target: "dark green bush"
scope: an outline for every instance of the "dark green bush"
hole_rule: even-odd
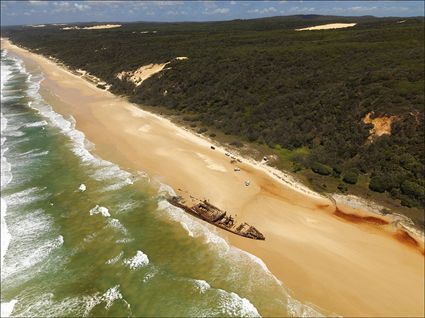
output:
[[[349,184],[353,184],[353,185],[357,183],[358,179],[358,172],[353,170],[348,170],[350,171],[345,172],[343,176],[343,181]]]
[[[342,193],[348,192],[347,191],[348,189],[346,184],[340,183],[339,183],[337,187]]]
[[[369,184],[369,188],[373,191],[381,193],[385,192],[387,188],[384,178],[377,176],[373,177],[372,177]]]
[[[326,165],[320,163],[314,162],[311,167],[312,171],[318,174],[323,175],[330,175],[332,172],[332,168]]]
[[[401,185],[401,189],[402,193],[409,196],[410,197],[414,197],[420,200],[423,200],[424,198],[424,188],[417,184],[417,183],[406,180]]]

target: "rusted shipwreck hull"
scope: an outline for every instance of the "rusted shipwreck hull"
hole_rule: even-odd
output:
[[[254,227],[246,223],[235,224],[233,217],[230,215],[211,204],[207,201],[202,201],[202,202],[191,207],[186,206],[180,197],[175,196],[167,199],[167,201],[173,205],[182,209],[186,212],[198,218],[225,230],[237,235],[252,239],[259,240],[265,240],[264,235]]]

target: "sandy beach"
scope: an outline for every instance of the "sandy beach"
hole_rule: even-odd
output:
[[[222,148],[211,149],[212,142],[199,137],[159,116],[145,111],[123,99],[98,88],[47,59],[2,41],[2,47],[22,58],[28,69],[40,68],[45,77],[41,89],[43,96],[59,114],[76,118],[76,128],[84,133],[88,140],[95,144],[94,153],[130,171],[144,171],[153,179],[170,185],[190,203],[190,195],[203,199],[208,199],[214,204],[258,228],[266,237],[266,241],[253,241],[224,232],[220,232],[231,244],[261,258],[274,275],[293,291],[295,297],[305,303],[312,303],[325,314],[335,314],[345,316],[424,316],[424,265],[423,242],[419,242],[400,230],[394,230],[386,216],[380,216],[342,204],[337,211],[330,200],[315,194],[300,186],[296,187],[275,177],[272,170],[244,159],[237,165],[241,171],[234,171],[235,166]],[[349,217],[350,213],[356,213],[357,217]],[[248,179],[251,185],[244,186]]]

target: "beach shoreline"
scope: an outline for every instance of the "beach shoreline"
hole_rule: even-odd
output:
[[[169,118],[148,110],[140,108],[137,104],[124,100],[124,102],[134,107],[139,111],[144,112],[158,119],[167,121],[171,125],[176,125],[180,129],[184,130],[188,138],[195,142],[203,144],[205,146],[214,145],[216,151],[230,156],[266,173],[272,178],[283,185],[289,187],[293,190],[314,198],[328,200],[334,204],[335,208],[340,207],[351,210],[351,213],[362,216],[368,215],[380,218],[399,229],[403,229],[409,232],[420,243],[425,241],[425,232],[415,224],[407,217],[403,215],[389,211],[383,213],[387,208],[369,200],[349,194],[328,193],[322,194],[311,189],[289,173],[280,170],[267,164],[267,162],[261,162],[253,158],[242,155],[236,149],[232,149],[206,136],[199,134],[187,127],[175,123]],[[45,59],[46,63],[51,63],[60,67],[70,75],[83,80],[89,85],[100,92],[109,93],[111,96],[118,97],[110,92],[108,88],[102,89],[96,85],[103,82],[86,72],[82,73],[78,70],[74,71],[56,59],[38,55]],[[9,42],[10,44],[30,53],[30,51]]]
[[[298,299],[315,304],[329,313],[344,315],[370,315],[385,316],[389,314],[406,315],[423,315],[423,237],[414,237],[420,246],[412,248],[394,240],[391,217],[354,208],[343,202],[337,206],[345,212],[372,216],[389,222],[385,225],[374,222],[355,222],[336,216],[332,202],[327,198],[314,192],[282,172],[249,159],[232,154],[244,163],[237,163],[242,172],[236,173],[225,154],[228,150],[214,143],[215,150],[211,150],[212,141],[193,134],[158,115],[145,111],[121,98],[101,89],[44,57],[34,54],[2,40],[2,46],[21,57],[25,63],[36,63],[46,77],[41,86],[55,95],[50,99],[56,112],[76,118],[76,126],[96,146],[95,153],[126,168],[145,171],[152,177],[171,185],[179,194],[189,200],[187,193],[210,200],[221,208],[237,213],[239,218],[255,226],[266,235],[266,242],[255,242],[242,238],[224,234],[231,244],[261,258],[272,273],[294,292]],[[389,297],[379,296],[379,290],[385,290],[391,286],[399,286]],[[372,279],[377,285],[366,292],[361,290]],[[354,268],[357,262],[363,268],[370,266],[370,273]],[[344,278],[345,270],[358,275],[351,279]],[[363,246],[372,237],[376,240],[369,249]],[[246,188],[243,183],[247,178],[252,184]],[[402,276],[407,271],[408,280],[393,276]],[[339,296],[342,287],[350,290]],[[318,266],[308,266],[316,261]],[[353,265],[346,261],[353,258]],[[357,299],[354,304],[348,299]],[[422,247],[422,254],[417,252]],[[387,276],[388,282],[382,281]]]

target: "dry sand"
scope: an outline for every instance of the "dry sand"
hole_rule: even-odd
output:
[[[65,27],[61,29],[63,30],[71,30],[75,29],[90,30],[108,29],[113,28],[121,27],[121,25],[117,24],[108,24],[104,25],[99,25],[88,27],[77,27],[79,26]]]
[[[121,80],[126,80],[132,82],[135,86],[139,86],[146,80],[155,74],[168,69],[164,67],[171,62],[165,62],[167,63],[153,64],[144,65],[133,71],[123,71],[116,74],[116,77]],[[179,61],[188,59],[188,57],[183,56],[179,56],[174,59]]]
[[[222,235],[234,245],[261,258],[273,274],[294,292],[295,297],[303,302],[310,302],[321,308],[325,314],[334,313],[345,316],[424,316],[424,255],[406,236],[393,234],[373,219],[359,217],[352,219],[341,212],[355,212],[350,206],[341,205],[339,215],[334,214],[335,210],[329,200],[304,192],[303,187],[293,188],[273,177],[272,173],[246,162],[238,165],[242,171],[236,172],[222,148],[210,149],[210,143],[173,124],[168,120],[142,110],[123,99],[101,90],[81,78],[66,71],[47,59],[2,42],[2,46],[21,57],[29,68],[37,67],[46,75],[41,88],[44,96],[60,114],[73,116],[76,120],[76,128],[85,133],[86,137],[96,145],[94,152],[105,159],[115,162],[125,169],[146,171],[152,179],[157,179],[170,185],[175,189],[181,189],[197,197],[210,199],[212,203],[256,226],[266,237],[266,241],[254,241],[236,236],[223,231]],[[249,187],[244,186],[245,179],[252,181]],[[369,215],[364,211],[355,211],[364,217]],[[187,197],[186,192],[177,193]]]
[[[363,119],[364,124],[372,124],[373,126],[374,127],[369,130],[369,140],[373,140],[373,138],[379,137],[383,135],[391,135],[391,128],[393,123],[398,119],[397,116],[388,116],[376,117],[372,119],[371,117],[374,113],[372,112],[368,112]]]
[[[162,71],[169,62],[165,63],[157,64],[150,64],[142,66],[137,69],[133,71],[123,71],[116,74],[116,77],[121,80],[127,80],[131,82],[136,86],[137,86],[141,85],[143,81],[144,81],[153,75]]]
[[[358,23],[333,23],[331,24],[320,25],[316,26],[303,28],[299,29],[296,29],[296,31],[318,30],[324,30],[335,29],[352,27],[356,25]]]

